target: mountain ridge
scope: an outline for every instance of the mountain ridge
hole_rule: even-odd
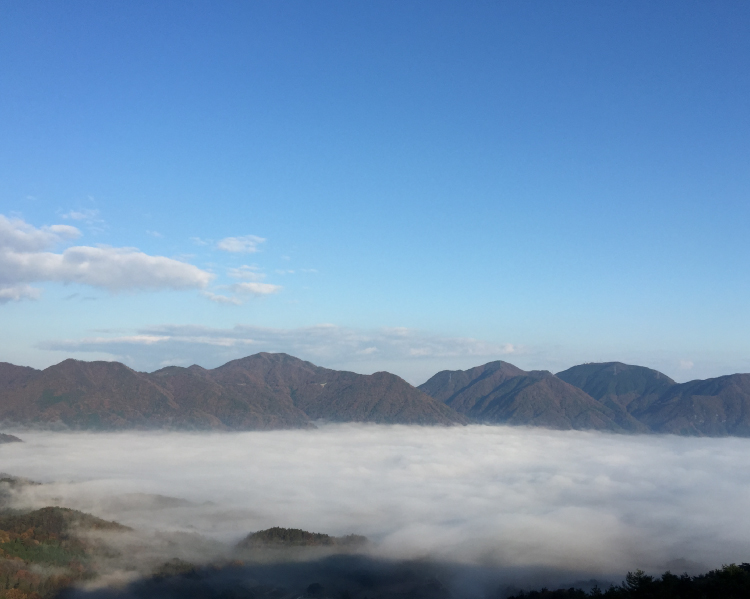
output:
[[[706,436],[750,436],[750,374],[738,374],[680,383],[653,369],[616,362],[582,364],[554,374],[543,370],[525,371],[505,361],[494,361],[465,370],[441,371],[417,388],[388,371],[366,375],[324,368],[287,354],[260,352],[214,368],[170,366],[149,373],[136,371],[119,362],[66,360],[42,370],[0,362],[0,424],[13,425],[82,430],[110,430],[155,428],[198,430],[263,430],[313,427],[315,421],[434,425],[479,423],[537,426],[558,429],[597,430],[622,433],[660,433]]]
[[[7,424],[59,426],[74,429],[176,428],[183,429],[256,430],[311,427],[314,420],[441,425],[464,424],[467,419],[389,372],[366,375],[323,368],[286,354],[258,353],[210,370],[195,366],[185,368],[173,366],[150,373],[137,372],[118,362],[66,360],[43,370],[18,370],[25,368],[6,364],[0,365],[0,422]]]

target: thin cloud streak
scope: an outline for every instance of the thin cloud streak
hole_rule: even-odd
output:
[[[16,431],[27,443],[2,446],[3,470],[56,485],[26,488],[16,499],[16,505],[39,506],[55,501],[142,529],[157,528],[195,532],[232,543],[248,532],[278,525],[336,534],[361,533],[376,541],[376,554],[393,558],[421,557],[506,567],[544,567],[601,576],[617,575],[640,566],[648,571],[703,569],[746,559],[750,549],[750,524],[744,516],[750,491],[750,469],[746,462],[750,439],[701,439],[666,436],[629,436],[507,427],[474,426],[450,428],[350,425],[325,425],[317,430],[219,434],[175,433],[60,433]],[[171,507],[160,500],[152,510],[142,496],[131,506],[125,498],[131,493],[156,494],[186,500]]]
[[[216,247],[223,251],[234,253],[254,253],[258,251],[258,246],[266,241],[266,239],[255,235],[245,235],[247,236],[233,237],[228,237],[217,242]]]
[[[287,353],[324,366],[338,368],[352,368],[359,372],[381,370],[400,363],[400,375],[406,363],[421,363],[429,374],[435,361],[464,361],[479,362],[519,353],[519,348],[511,344],[494,344],[470,338],[444,337],[406,328],[385,328],[374,330],[361,330],[322,323],[316,326],[282,329],[241,325],[225,329],[191,325],[167,325],[150,327],[139,330],[136,334],[160,339],[156,344],[134,341],[133,335],[49,341],[39,345],[43,349],[68,352],[106,352],[138,369],[152,370],[165,359],[181,364],[197,363],[206,367],[217,366],[227,361],[262,351]]]

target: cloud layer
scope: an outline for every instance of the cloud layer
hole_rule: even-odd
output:
[[[131,248],[125,248],[81,246],[70,247],[59,253],[47,251],[55,246],[81,236],[78,228],[66,225],[58,225],[36,228],[20,219],[10,219],[0,214],[0,302],[33,298],[39,296],[39,290],[31,287],[28,283],[45,282],[78,283],[113,291],[205,288],[213,278],[212,274],[190,264],[162,256],[152,256]]]
[[[281,329],[240,325],[226,329],[189,325],[168,325],[145,328],[134,335],[90,338],[78,340],[49,341],[41,346],[45,349],[72,352],[105,352],[141,370],[152,370],[162,366],[165,360],[175,364],[199,364],[207,367],[219,365],[227,361],[262,351],[288,353],[324,366],[340,368],[354,368],[360,371],[389,368],[401,364],[397,372],[403,375],[405,363],[422,363],[431,375],[435,360],[445,360],[453,363],[486,361],[516,353],[518,349],[510,344],[493,344],[470,338],[454,338],[437,336],[406,328],[387,328],[369,331],[324,324],[315,326],[290,329]]]
[[[377,554],[402,558],[421,556],[502,567],[559,569],[591,576],[618,576],[639,566],[649,571],[700,569],[746,560],[750,551],[750,523],[745,516],[750,493],[750,468],[746,465],[750,440],[628,436],[484,426],[437,428],[340,425],[311,430],[227,434],[145,433],[112,434],[17,432],[27,443],[0,446],[4,471],[57,485],[29,488],[16,500],[25,505],[42,505],[54,501],[136,526],[195,532],[233,542],[248,532],[277,525],[337,534],[362,533],[377,542]],[[155,494],[187,500],[180,502],[131,494]]]

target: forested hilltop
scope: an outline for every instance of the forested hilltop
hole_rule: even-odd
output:
[[[698,576],[676,575],[668,571],[659,577],[650,576],[639,570],[628,573],[621,585],[613,585],[605,590],[596,587],[588,593],[576,588],[554,590],[544,589],[536,591],[518,593],[507,599],[586,599],[590,598],[615,599],[747,599],[750,595],[750,564],[742,563],[741,565],[731,564]]]
[[[172,366],[150,373],[137,372],[118,362],[67,360],[43,370],[0,363],[0,423],[6,426],[34,426],[47,428],[101,430],[161,428],[201,430],[259,430],[312,427],[317,420],[387,424],[449,425],[475,423],[539,426],[558,429],[599,430],[615,432],[723,436],[750,436],[750,374],[737,374],[679,384],[657,370],[614,362],[578,365],[556,374],[546,371],[525,371],[499,360],[467,370],[442,371],[417,388],[387,371],[366,375],[323,368],[286,354],[259,353],[210,370],[194,365],[187,368]]]

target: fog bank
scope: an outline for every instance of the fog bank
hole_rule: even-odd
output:
[[[750,521],[744,516],[750,501],[750,439],[702,439],[667,436],[632,436],[509,427],[474,426],[449,428],[355,425],[323,425],[317,430],[201,434],[165,432],[75,433],[12,431],[26,442],[0,446],[0,471],[52,484],[25,488],[13,498],[15,506],[65,505],[140,529],[199,533],[220,541],[236,541],[251,531],[277,526],[292,527],[338,535],[361,533],[375,541],[375,556],[410,559],[420,557],[505,568],[539,568],[615,577],[638,567],[651,571],[697,571],[731,562],[750,561]]]

